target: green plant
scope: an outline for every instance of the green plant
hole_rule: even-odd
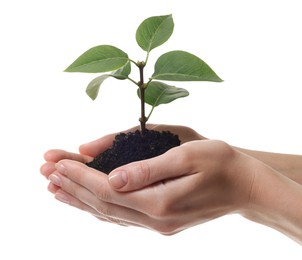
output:
[[[109,45],[102,45],[91,48],[76,59],[65,71],[70,72],[100,73],[111,72],[110,74],[103,74],[92,80],[88,85],[86,92],[91,99],[95,100],[98,95],[100,86],[109,76],[121,80],[129,80],[137,86],[137,93],[141,100],[141,114],[140,118],[141,132],[144,133],[146,129],[146,123],[149,119],[155,107],[161,104],[169,103],[179,98],[190,95],[187,90],[166,84],[161,81],[205,81],[220,82],[222,81],[210,67],[202,60],[196,56],[187,52],[178,50],[165,53],[158,58],[154,66],[154,72],[149,79],[145,81],[144,69],[148,62],[149,55],[152,50],[166,42],[173,33],[174,25],[172,15],[166,15],[164,16],[156,16],[148,18],[141,23],[137,29],[136,34],[136,40],[138,45],[146,52],[146,56],[145,60],[136,62],[129,58],[125,52],[116,47]],[[139,69],[139,80],[136,81],[130,77],[132,63]],[[145,114],[145,102],[153,107],[147,117]]]

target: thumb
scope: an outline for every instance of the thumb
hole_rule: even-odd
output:
[[[111,146],[114,140],[116,134],[109,134],[98,139],[85,144],[82,144],[79,148],[79,150],[80,154],[85,155],[87,155],[91,157],[95,157],[99,154],[103,152]]]
[[[130,191],[140,189],[147,186],[158,182],[188,174],[188,158],[182,150],[184,148],[180,145],[179,147],[173,148],[161,155],[150,159],[134,162],[120,167],[112,171],[109,175],[109,182],[114,189],[120,191]]]

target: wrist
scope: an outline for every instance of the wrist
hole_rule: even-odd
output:
[[[298,183],[302,184],[302,173],[301,175],[302,167],[302,155],[284,154],[276,153],[260,151],[251,150],[235,147],[234,148],[259,160],[268,165],[280,173],[289,178],[297,182]]]
[[[302,211],[300,206],[301,202],[298,200],[301,198],[302,194],[301,186],[268,166],[260,162],[256,168],[255,167],[253,186],[251,190],[248,203],[241,213],[244,217],[252,221],[265,225],[281,232],[301,243],[302,243],[302,225],[301,221],[302,217]]]

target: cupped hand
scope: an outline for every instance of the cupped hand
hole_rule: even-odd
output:
[[[113,133],[104,136],[98,139],[80,146],[79,149],[80,154],[78,154],[59,149],[53,149],[48,151],[44,154],[44,158],[46,162],[41,166],[40,171],[42,175],[48,179],[51,174],[55,171],[55,163],[61,160],[66,159],[77,161],[82,163],[86,163],[90,161],[99,154],[109,148],[112,144],[117,133]],[[192,129],[188,127],[172,125],[168,125],[148,124],[147,128],[151,130],[164,131],[169,131],[179,135],[182,144],[188,141],[206,139],[202,136]],[[55,193],[59,188],[51,182],[48,187],[49,191]],[[121,132],[130,132],[139,129],[139,125],[129,129]]]
[[[163,234],[173,234],[187,228],[224,215],[242,210],[248,203],[250,191],[252,187],[253,174],[249,171],[251,158],[239,152],[223,142],[219,141],[205,140],[203,141],[191,141],[172,149],[160,156],[146,160],[129,164],[116,170],[115,175],[127,175],[127,181],[125,185],[117,190],[113,189],[114,185],[114,178],[109,181],[108,176],[88,167],[82,163],[72,160],[62,160],[55,164],[55,171],[48,177],[58,188],[55,193],[58,200],[88,212],[101,219],[124,225],[132,225],[144,227],[157,231]]]

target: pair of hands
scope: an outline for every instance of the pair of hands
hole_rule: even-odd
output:
[[[208,140],[190,128],[181,126],[149,125],[148,129],[171,131],[179,136],[182,144],[155,158],[132,163],[118,168],[111,172],[109,176],[86,166],[84,163],[89,161],[98,154],[110,147],[116,134],[108,135],[90,143],[80,146],[80,153],[76,154],[60,150],[51,150],[45,153],[44,157],[46,162],[41,166],[41,173],[50,181],[48,190],[54,194],[57,199],[70,205],[90,213],[101,220],[107,221],[119,224],[145,227],[167,235],[173,234],[190,227],[233,212],[243,212],[248,209],[253,197],[254,171],[250,170],[258,161],[244,154],[222,141]],[[126,131],[133,131],[134,128]]]

